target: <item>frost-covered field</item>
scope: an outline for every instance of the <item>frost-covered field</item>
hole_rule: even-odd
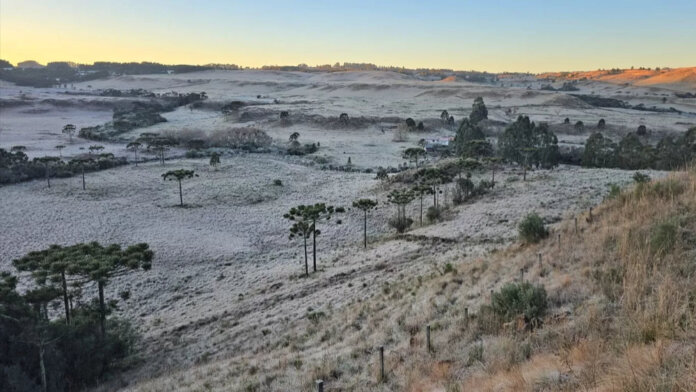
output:
[[[363,128],[327,129],[320,124],[297,121],[282,127],[277,120],[278,111],[289,110],[292,115],[334,117],[345,111],[353,118],[362,116],[412,118],[436,124],[444,108],[458,119],[469,113],[473,97],[483,95],[492,120],[509,121],[508,108],[531,116],[533,120],[559,123],[564,116],[594,125],[601,116],[611,126],[633,129],[640,123],[665,131],[683,131],[693,116],[616,110],[587,107],[562,93],[526,89],[526,85],[481,85],[465,82],[427,82],[387,72],[359,72],[316,74],[250,71],[227,72],[216,71],[179,75],[125,76],[75,85],[74,93],[102,88],[144,88],[158,93],[207,91],[211,101],[244,100],[255,104],[246,108],[267,114],[264,120],[241,122],[211,110],[197,110],[184,107],[162,114],[169,121],[126,133],[123,137],[133,139],[143,132],[210,131],[227,127],[256,126],[272,137],[275,146],[285,146],[291,132],[299,132],[301,143],[321,143],[314,157],[288,157],[272,154],[224,154],[219,170],[210,169],[207,159],[182,159],[183,151],[172,151],[165,165],[151,162],[87,174],[87,191],[81,190],[81,178],[53,179],[49,190],[42,180],[0,187],[0,270],[9,269],[12,259],[54,243],[66,245],[86,241],[128,244],[146,241],[156,253],[152,270],[115,281],[107,289],[107,295],[115,299],[120,291],[130,290],[131,297],[122,308],[145,337],[140,354],[149,359],[134,377],[142,378],[192,364],[202,358],[237,357],[265,349],[287,332],[301,334],[296,324],[313,311],[329,312],[379,292],[398,276],[416,276],[441,270],[447,262],[474,259],[506,246],[515,238],[517,224],[524,215],[535,210],[550,223],[598,203],[607,193],[608,184],[629,184],[633,172],[567,167],[529,172],[526,183],[511,166],[496,174],[496,186],[488,195],[458,207],[449,207],[443,222],[418,227],[418,199],[410,205],[409,215],[417,221],[406,236],[396,237],[386,223],[394,211],[385,198],[388,190],[370,174],[320,170],[317,158],[335,165],[345,165],[349,157],[358,169],[400,165],[402,149],[414,146],[420,138],[454,133],[435,125],[401,143],[392,142],[392,133],[374,122]],[[28,156],[57,155],[55,145],[64,144],[63,156],[77,155],[93,144],[105,145],[106,151],[131,157],[124,143],[97,143],[77,138],[71,143],[59,132],[65,123],[75,123],[77,128],[102,124],[112,118],[103,104],[81,106],[81,102],[111,102],[112,98],[67,95],[57,89],[28,89],[0,83],[0,99],[24,102],[19,106],[0,106],[0,149],[25,144]],[[352,209],[322,225],[318,242],[319,272],[306,279],[301,277],[303,266],[301,241],[288,239],[290,223],[282,217],[294,205],[321,202],[349,208],[353,200],[366,197],[378,199],[378,208],[370,214],[368,226],[370,246],[362,250],[362,215]],[[183,182],[185,208],[178,207],[178,184],[162,180],[161,173],[178,168],[194,169],[199,176]],[[660,105],[666,90],[631,87],[630,102]],[[630,91],[620,86],[589,82],[581,85],[580,93],[619,96]],[[593,127],[582,134],[559,134],[559,140],[581,145]],[[665,105],[696,112],[693,103],[670,97]],[[490,172],[474,173],[475,182],[490,176]],[[425,197],[424,208],[431,206],[432,197]],[[65,101],[61,106],[45,100]]]
[[[165,166],[150,163],[87,174],[87,191],[82,191],[79,178],[56,179],[49,190],[41,180],[1,188],[0,269],[8,268],[12,259],[54,243],[66,245],[86,241],[129,244],[147,241],[156,253],[153,269],[114,283],[109,289],[112,296],[125,289],[132,293],[125,308],[146,337],[145,353],[167,359],[150,362],[153,371],[184,365],[203,355],[228,356],[241,349],[253,350],[264,343],[258,328],[281,332],[287,323],[303,318],[309,309],[334,309],[375,292],[395,274],[419,274],[441,268],[446,262],[482,255],[513,240],[518,220],[533,209],[552,222],[567,212],[588,207],[604,197],[608,183],[627,183],[633,173],[613,170],[589,170],[567,167],[530,173],[527,182],[522,182],[519,173],[508,171],[497,174],[497,188],[483,199],[451,209],[445,222],[413,229],[405,239],[395,239],[385,222],[394,211],[386,202],[386,192],[372,174],[321,171],[280,157],[253,154],[224,157],[221,169],[212,171],[205,160],[169,160]],[[288,240],[289,223],[281,216],[293,205],[320,202],[349,207],[352,200],[362,197],[376,198],[381,205],[369,216],[370,245],[366,251],[361,248],[362,216],[352,209],[339,216],[343,224],[324,223],[318,244],[320,273],[307,280],[299,276],[303,270],[301,242]],[[177,183],[161,180],[160,173],[177,168],[193,168],[200,176],[183,182],[185,208],[178,207]],[[410,214],[417,221],[418,201],[412,202]],[[457,243],[444,242],[434,246],[431,240],[452,239]],[[275,179],[281,179],[283,186],[272,185]],[[425,198],[426,208],[433,201]]]

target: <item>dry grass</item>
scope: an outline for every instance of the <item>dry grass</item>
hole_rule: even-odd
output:
[[[377,295],[328,314],[318,322],[306,321],[289,326],[285,332],[270,336],[266,348],[150,381],[134,389],[144,391],[176,389],[199,390],[313,390],[315,378],[325,380],[325,390],[385,391],[390,390],[419,391],[695,391],[696,379],[696,171],[692,170],[630,189],[594,209],[591,223],[587,214],[579,216],[579,231],[576,235],[572,216],[556,225],[549,238],[535,245],[515,245],[484,258],[454,264],[455,270],[447,273],[434,269],[429,275],[396,277]],[[525,270],[524,279],[545,286],[549,294],[549,310],[541,327],[531,330],[525,325],[504,325],[479,310],[490,301],[490,291],[519,278],[520,268]],[[385,345],[386,382],[378,383],[378,346]],[[429,324],[432,330],[433,353],[426,352],[425,326]],[[538,253],[542,253],[542,265],[538,263]]]

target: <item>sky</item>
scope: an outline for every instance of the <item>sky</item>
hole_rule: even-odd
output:
[[[257,67],[262,65],[333,64],[337,62],[361,62],[415,68],[445,68],[461,70],[535,72],[585,70],[608,68],[696,66],[696,0],[475,0],[394,1],[390,0],[296,0],[243,1],[227,0],[118,0],[0,0],[0,58],[16,63],[25,60],[89,63],[96,61],[151,61],[169,64],[201,64],[218,63]]]

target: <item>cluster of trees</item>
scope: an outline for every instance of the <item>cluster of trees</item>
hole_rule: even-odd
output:
[[[2,67],[0,67],[0,79],[15,83],[20,86],[49,87],[64,85],[77,82],[93,80],[107,77],[111,75],[134,74],[181,73],[192,72],[211,69],[213,67],[207,66],[181,65],[167,65],[149,62],[134,63],[96,62],[91,65],[65,62],[50,62],[45,67],[33,68],[15,68],[8,61],[0,60]]]
[[[499,137],[498,144],[500,156],[507,161],[518,163],[526,168],[533,165],[539,168],[550,168],[558,165],[560,159],[560,155],[557,137],[549,128],[547,124],[543,123],[537,125],[526,116],[519,116],[517,120],[506,128],[503,134]]]
[[[8,272],[0,272],[0,353],[0,390],[15,391],[75,391],[97,383],[131,355],[137,336],[127,321],[108,316],[117,308],[117,299],[108,297],[107,288],[113,278],[133,271],[150,269],[153,255],[147,244],[139,244],[123,248],[118,245],[105,246],[92,242],[63,247],[55,245],[40,251],[35,251],[13,261],[14,267],[33,281],[20,282],[29,289],[22,292],[17,291],[20,279]],[[129,298],[130,292],[124,291],[118,294],[124,300]],[[96,298],[87,298],[93,292]]]
[[[686,165],[696,157],[696,127],[692,127],[680,137],[668,136],[663,137],[655,146],[642,142],[638,132],[628,134],[617,143],[598,132],[593,133],[587,140],[582,158],[582,165],[586,167],[594,167],[617,168],[632,170],[648,169],[673,170]]]
[[[299,140],[300,134],[297,132],[293,132],[289,137],[289,144],[287,150],[287,154],[292,155],[302,155],[311,154],[317,151],[319,147],[317,143],[308,143],[303,145]]]
[[[284,218],[292,222],[289,238],[292,239],[298,238],[303,240],[304,252],[305,276],[309,276],[308,252],[307,248],[308,244],[308,239],[312,238],[313,271],[317,273],[317,252],[316,248],[317,238],[321,233],[317,225],[323,221],[329,221],[334,214],[346,212],[344,208],[331,206],[324,203],[317,203],[313,205],[301,205],[291,208],[288,213],[284,214]],[[341,224],[342,220],[336,220],[336,224]]]
[[[84,179],[84,173],[111,168],[127,164],[126,158],[117,158],[109,153],[95,153],[99,149],[90,148],[90,154],[80,156],[68,161],[63,160],[61,156],[50,156],[38,157],[30,160],[23,150],[7,151],[0,148],[0,184],[9,184],[41,178],[45,178],[50,188],[50,177],[67,178],[81,173]],[[60,151],[64,146],[60,145],[55,147]],[[102,146],[92,146],[98,148]]]

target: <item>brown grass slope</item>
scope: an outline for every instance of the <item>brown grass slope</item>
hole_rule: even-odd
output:
[[[383,287],[380,294],[335,311],[314,314],[298,325],[289,325],[285,335],[269,335],[267,344],[255,351],[167,375],[130,388],[138,391],[211,390],[267,391],[314,390],[314,380],[322,378],[328,391],[696,391],[696,170],[675,173],[665,180],[639,185],[600,205],[590,214],[578,216],[578,233],[572,217],[553,228],[550,238],[536,245],[516,245],[482,259],[454,262],[453,269],[437,270],[426,276],[395,276],[393,282]],[[533,327],[522,319],[506,325],[482,310],[490,301],[490,292],[520,278],[520,269],[526,270],[523,279],[537,285],[544,285],[549,295],[549,309],[539,326]],[[385,346],[386,382],[378,382],[377,347]],[[433,353],[428,353],[425,347],[425,325],[432,327]]]
[[[696,88],[696,67],[685,67],[681,68],[666,68],[658,70],[642,69],[625,69],[618,72],[606,70],[571,72],[562,72],[546,73],[538,75],[539,78],[549,78],[571,80],[587,79],[616,84],[622,84],[626,83],[638,86],[650,86],[668,88],[674,88],[680,90],[690,90]]]

